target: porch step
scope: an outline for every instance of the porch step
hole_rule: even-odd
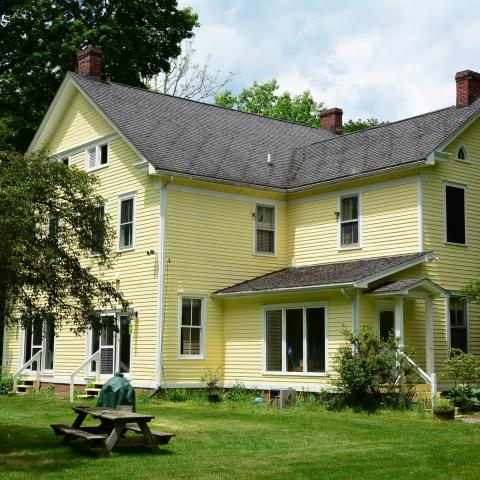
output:
[[[98,396],[101,390],[101,388],[92,388],[88,387],[90,388],[85,388],[85,394],[90,395]]]
[[[36,391],[36,386],[32,385],[29,385],[21,384],[16,386],[16,393],[20,395],[30,395]]]

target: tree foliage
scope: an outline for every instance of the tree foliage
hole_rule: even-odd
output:
[[[91,327],[98,331],[103,321],[110,321],[105,317],[100,317],[98,311],[108,308],[127,308],[129,304],[113,283],[104,280],[98,273],[111,266],[114,259],[112,246],[114,233],[108,224],[108,217],[102,220],[98,207],[103,201],[95,192],[98,184],[96,177],[48,158],[44,152],[22,155],[11,152],[1,152],[0,157],[0,237],[2,241],[0,252],[0,263],[2,270],[0,277],[0,324],[9,325],[19,323],[27,327],[39,321],[48,323],[58,329],[66,322],[74,332],[81,332]],[[58,229],[52,227],[58,223]]]
[[[223,76],[219,70],[212,71],[210,67],[210,57],[202,64],[195,63],[194,58],[195,51],[191,39],[183,43],[182,54],[170,62],[170,70],[167,72],[163,72],[153,77],[149,83],[149,88],[156,91],[163,93],[199,101],[203,100],[216,96],[231,80],[234,74],[230,71],[227,75]]]
[[[357,131],[363,130],[369,128],[380,126],[388,124],[388,122],[379,120],[375,118],[371,118],[367,119],[349,120],[343,124],[343,133],[351,133]]]
[[[274,79],[269,82],[259,83],[255,81],[251,87],[243,89],[238,96],[233,95],[231,91],[228,90],[218,95],[215,100],[216,105],[237,109],[241,111],[258,114],[311,126],[319,127],[319,115],[324,106],[323,102],[315,102],[311,94],[308,90],[299,95],[293,95],[287,91],[278,95],[279,83]]]
[[[5,122],[5,126],[15,131],[8,141],[21,151],[25,150],[67,71],[74,71],[76,66],[76,54],[82,42],[89,40],[103,49],[102,69],[105,76],[113,81],[135,86],[143,86],[141,78],[150,78],[160,72],[169,70],[169,62],[181,53],[181,41],[192,36],[192,30],[197,24],[197,16],[189,9],[178,9],[176,0],[33,0],[29,1],[14,0],[1,3],[0,40],[0,119]]]

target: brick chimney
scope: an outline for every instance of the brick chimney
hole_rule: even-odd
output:
[[[81,75],[89,76],[93,79],[100,80],[101,78],[101,71],[102,51],[99,47],[98,49],[93,43],[89,42],[82,46],[80,50],[77,54],[77,72]]]
[[[480,98],[480,73],[469,70],[459,72],[455,74],[456,85],[456,104],[457,108],[465,107],[473,103],[478,98]]]
[[[321,128],[330,129],[333,133],[340,134],[342,133],[342,120],[343,110],[339,108],[332,108],[324,110],[320,113],[320,124]]]

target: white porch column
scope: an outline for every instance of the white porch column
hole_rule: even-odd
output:
[[[400,296],[395,298],[394,323],[395,332],[395,336],[399,339],[399,350],[403,352],[404,346],[404,297]]]
[[[434,371],[434,334],[433,311],[433,300],[431,296],[427,296],[425,300],[425,312],[426,344],[426,372],[431,375]]]

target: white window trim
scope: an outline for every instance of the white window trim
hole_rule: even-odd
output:
[[[456,160],[463,163],[471,163],[470,160],[470,156],[469,151],[467,147],[464,143],[460,143],[462,144],[459,144],[456,150],[455,156],[455,160]],[[465,154],[465,159],[461,159],[458,155],[461,149],[463,149]]]
[[[468,202],[467,198],[468,194],[468,190],[467,185],[452,182],[444,181],[443,184],[443,192],[444,214],[444,244],[449,245],[463,247],[468,247]],[[447,240],[447,206],[446,191],[447,187],[451,187],[460,188],[464,190],[464,212],[465,234],[465,243],[460,243],[452,242]]]
[[[328,321],[328,307],[327,302],[304,302],[300,303],[274,304],[268,305],[264,305],[261,312],[262,318],[262,375],[269,376],[280,376],[284,377],[288,376],[311,377],[325,377],[330,375],[329,368]],[[303,345],[304,361],[308,354],[307,350],[306,325],[306,309],[311,308],[320,308],[324,308],[325,314],[324,323],[325,321],[325,372],[290,372],[286,370],[285,342],[286,328],[286,310],[291,309],[303,309]],[[266,370],[266,311],[282,310],[282,372]]]
[[[123,194],[119,195],[118,211],[118,215],[117,238],[118,236],[117,245],[117,251],[120,252],[130,251],[135,249],[136,233],[136,192],[130,192]],[[133,199],[133,207],[132,230],[132,245],[124,247],[120,246],[120,238],[121,216],[121,207],[122,201],[132,199]]]
[[[85,168],[87,172],[90,172],[102,169],[108,167],[110,163],[110,142],[103,142],[87,147],[85,150]],[[103,164],[97,164],[97,162],[101,157],[101,147],[105,145],[107,146],[107,163]],[[89,156],[88,152],[93,149],[95,147],[96,159],[96,165],[90,169],[89,165]]]
[[[206,322],[207,302],[208,294],[188,293],[183,292],[179,294],[178,305],[178,331],[177,335],[178,341],[178,359],[186,360],[191,359],[198,360],[202,360],[206,359],[205,350],[206,328]],[[181,354],[181,339],[182,317],[182,303],[184,298],[189,299],[197,299],[201,300],[201,311],[200,344],[200,354]]]
[[[448,357],[450,357],[451,345],[451,329],[450,308],[450,304],[452,297],[457,297],[457,295],[452,295],[446,300],[447,333],[447,351]],[[471,353],[470,332],[470,303],[465,302],[466,325],[467,345],[467,353]]]
[[[252,217],[253,219],[253,255],[256,256],[277,257],[278,223],[278,209],[276,204],[268,201],[262,202],[257,201],[253,203]],[[260,252],[256,250],[257,242],[257,235],[256,220],[257,206],[261,206],[270,207],[274,209],[274,252]]]
[[[359,192],[340,195],[337,198],[338,225],[337,230],[337,250],[349,250],[362,249],[362,204],[363,200],[362,196],[362,192]],[[354,197],[358,197],[358,243],[346,246],[342,246],[341,229],[342,224],[341,213],[341,203],[342,199],[347,198]]]

